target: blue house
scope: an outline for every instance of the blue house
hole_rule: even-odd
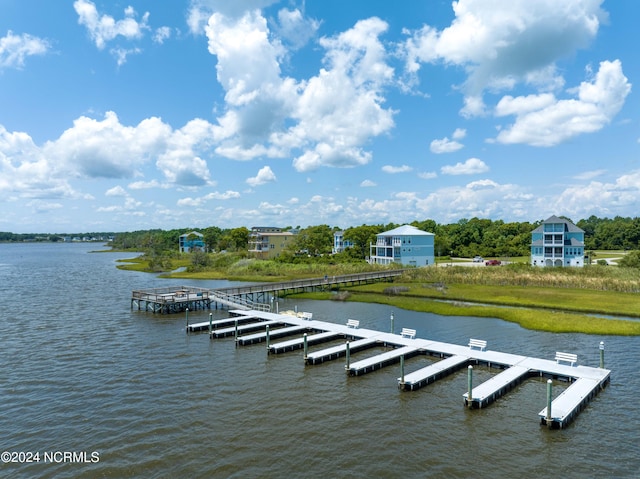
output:
[[[334,232],[334,240],[332,250],[332,254],[342,253],[347,248],[353,247],[353,242],[349,240],[344,240],[344,231],[342,230]]]
[[[203,239],[203,234],[194,231],[189,233],[184,234],[179,237],[179,251],[182,253],[189,253],[193,251],[205,251],[205,243]]]
[[[531,254],[531,265],[539,267],[584,267],[584,231],[569,221],[552,215],[538,227],[532,231]]]
[[[434,249],[435,234],[422,231],[415,227],[408,225],[404,225],[392,230],[381,233],[377,235],[376,243],[370,245],[370,252],[369,263],[374,264],[382,264],[399,263],[406,266],[426,266],[435,264]]]

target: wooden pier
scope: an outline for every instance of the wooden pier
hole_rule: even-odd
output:
[[[234,287],[215,289],[208,289],[189,286],[175,286],[145,290],[133,290],[131,300],[131,308],[156,313],[168,314],[201,309],[222,308],[267,311],[271,311],[272,299],[290,294],[311,291],[338,289],[342,286],[351,286],[382,281],[391,281],[403,274],[403,270],[387,270],[374,272],[352,274],[274,283],[263,283],[254,286]]]
[[[551,402],[551,414],[546,407],[539,413],[541,424],[554,428],[562,428],[569,424],[595,395],[610,382],[610,370],[583,366],[574,363],[564,364],[552,359],[540,359],[486,349],[486,341],[474,340],[464,346],[367,329],[353,326],[357,321],[351,320],[349,325],[313,320],[311,314],[289,311],[282,314],[260,311],[231,310],[232,317],[225,320],[187,325],[187,332],[207,330],[212,325],[211,339],[235,334],[236,345],[242,346],[265,340],[267,324],[270,337],[283,337],[302,333],[306,336],[268,345],[268,353],[278,353],[305,347],[305,365],[312,365],[347,356],[346,372],[351,376],[359,376],[397,362],[401,362],[401,375],[398,379],[398,388],[403,391],[414,391],[467,366],[484,365],[501,371],[479,385],[472,387],[462,395],[464,404],[471,409],[486,407],[529,377],[543,377],[570,382],[570,386]],[[437,362],[404,375],[404,359],[418,355],[429,355],[438,358]],[[350,354],[372,347],[385,347],[391,349],[363,360],[350,363]],[[319,351],[309,352],[306,349],[309,345],[337,339],[342,337],[345,342]]]

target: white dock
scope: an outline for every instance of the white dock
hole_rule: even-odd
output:
[[[289,336],[300,332],[304,332],[308,330],[308,327],[304,325],[296,325],[275,329],[269,329],[269,338],[279,338],[285,336]],[[266,329],[265,331],[248,335],[243,335],[238,338],[238,343],[241,345],[245,345],[265,341],[267,334]]]
[[[282,321],[274,320],[264,320],[246,324],[239,324],[237,328],[238,335],[249,332],[255,331],[261,329],[266,329],[266,326],[278,325],[282,324]],[[212,336],[217,338],[235,335],[236,329],[235,325],[230,327],[217,329],[212,331]]]
[[[356,362],[346,367],[348,374],[352,376],[358,376],[381,368],[387,365],[398,362],[402,356],[407,358],[419,354],[419,348],[412,346],[404,346]]]
[[[531,375],[531,370],[527,367],[514,365],[494,376],[480,385],[472,389],[471,399],[469,401],[468,392],[463,395],[466,406],[481,408],[491,403],[521,382],[525,377]]]
[[[236,319],[240,325],[241,324],[258,319],[252,316],[237,316],[235,317],[227,318],[204,322],[192,323],[186,326],[187,332],[209,331],[208,330],[211,324],[212,329],[216,329],[224,327],[234,326]]]
[[[279,353],[302,348],[304,347],[304,337],[284,341],[270,345],[269,349],[269,353],[277,354]],[[315,334],[307,335],[307,345],[310,346],[316,344],[333,340],[342,337],[338,332],[329,331]]]
[[[340,357],[345,356],[347,347],[346,343],[319,351],[310,353],[307,356],[306,364],[316,364]],[[364,338],[349,342],[349,348],[350,352],[355,352],[372,347],[379,343],[375,337],[373,338]]]
[[[552,414],[548,418],[546,407],[539,414],[541,423],[554,427],[565,427],[585,407],[586,403],[608,384],[610,377],[610,370],[578,365],[560,364],[553,359],[542,359],[495,351],[486,348],[486,341],[472,340],[469,345],[458,345],[419,338],[414,338],[359,327],[359,322],[352,320],[350,324],[358,323],[358,327],[352,327],[342,324],[314,320],[309,313],[276,313],[238,310],[230,312],[257,322],[238,325],[238,344],[249,344],[257,338],[265,338],[265,332],[240,336],[247,332],[265,329],[267,325],[286,325],[270,332],[271,336],[281,330],[293,333],[310,330],[321,332],[307,336],[307,344],[343,337],[349,341],[349,353],[377,346],[389,346],[395,349],[350,364],[345,368],[349,375],[356,376],[405,359],[418,354],[437,356],[444,359],[397,379],[401,390],[414,390],[433,382],[467,365],[479,365],[496,366],[504,370],[472,389],[470,400],[466,391],[463,395],[463,401],[471,408],[481,408],[491,403],[528,377],[535,376],[566,380],[573,383],[551,403]],[[317,364],[346,355],[347,347],[346,343],[306,354],[305,364]],[[269,352],[279,352],[302,347],[305,338],[296,338],[269,346]],[[234,334],[236,330],[235,324],[231,327],[213,330],[212,337],[220,337]],[[207,322],[196,325],[207,331],[209,326]],[[480,342],[483,347],[473,347]]]
[[[547,418],[547,406],[539,413],[541,424],[551,427],[562,428],[572,421],[583,408],[589,400],[597,394],[599,390],[605,387],[605,382],[601,380],[586,378],[579,378],[570,386],[566,389],[555,399],[551,402],[551,417]]]
[[[429,384],[458,370],[468,364],[469,360],[469,356],[454,355],[413,372],[405,375],[404,378],[398,377],[398,385],[400,389],[407,390],[414,390]]]

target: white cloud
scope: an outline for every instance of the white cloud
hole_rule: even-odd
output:
[[[416,83],[416,75],[422,63],[441,63],[463,67],[469,74],[463,88],[465,95],[465,105],[461,113],[466,116],[484,114],[482,92],[488,88],[498,91],[512,88],[518,83],[529,84],[540,89],[556,89],[564,83],[559,76],[554,62],[571,55],[577,50],[586,47],[595,37],[602,22],[606,21],[607,15],[600,7],[603,0],[540,0],[533,2],[526,0],[513,0],[506,2],[499,0],[460,0],[452,3],[455,17],[451,25],[440,31],[427,25],[411,34],[404,45],[406,60],[405,71]]]
[[[23,68],[27,56],[42,55],[49,51],[50,45],[48,41],[28,34],[16,35],[11,31],[8,31],[6,35],[0,38],[0,72],[6,68]]]
[[[466,175],[484,173],[489,171],[489,167],[481,160],[476,158],[471,158],[462,163],[457,163],[454,165],[446,165],[441,168],[441,173],[448,175]]]
[[[162,44],[164,43],[164,41],[170,38],[172,32],[170,27],[166,26],[163,26],[156,29],[153,36],[153,40],[155,43]]]
[[[377,183],[371,180],[365,179],[367,180],[363,180],[360,184],[361,187],[373,187],[377,186]]]
[[[122,187],[118,185],[110,189],[105,192],[105,196],[121,196],[123,197],[128,196],[127,192]]]
[[[294,10],[282,9],[278,13],[278,19],[279,25],[278,32],[283,41],[291,45],[293,49],[298,49],[305,45],[316,33],[320,25],[317,20],[304,18],[299,9]]]
[[[516,115],[515,123],[504,129],[498,134],[496,141],[507,144],[521,143],[547,147],[556,145],[581,134],[598,131],[610,122],[623,106],[626,98],[631,90],[631,86],[624,74],[619,60],[601,62],[599,70],[592,82],[583,82],[575,91],[578,98],[565,100],[556,100],[552,94],[516,98],[506,97],[501,100],[496,108],[496,115]]]
[[[246,183],[253,187],[276,181],[276,176],[268,165],[259,170],[256,176],[247,179]]]
[[[453,141],[446,137],[445,138],[433,140],[430,145],[430,151],[436,154],[456,152],[465,146],[456,141]]]
[[[247,11],[254,10],[258,10],[277,2],[279,0],[236,0],[232,1],[226,0],[191,0],[187,14],[187,23],[190,29],[193,34],[203,34],[206,25],[210,17],[216,12],[229,17],[234,18],[240,17]]]
[[[418,177],[422,179],[433,179],[437,177],[437,173],[433,172],[420,172],[422,173],[418,173]]]
[[[413,168],[407,165],[397,166],[390,165],[386,165],[382,167],[382,171],[386,173],[392,174],[403,173],[409,172],[413,170]]]
[[[94,3],[88,0],[76,0],[73,7],[78,15],[78,23],[86,27],[90,36],[95,43],[98,49],[103,49],[107,43],[120,36],[127,40],[142,38],[145,30],[149,30],[148,23],[149,11],[142,16],[141,21],[136,20],[137,15],[135,11],[132,7],[127,7],[124,12],[126,16],[121,20],[116,20],[111,16],[104,14],[100,15]]]
[[[393,111],[383,109],[382,89],[393,79],[393,70],[386,64],[385,49],[378,37],[387,30],[387,24],[376,18],[360,21],[352,28],[333,37],[320,39],[320,44],[325,50],[324,67],[315,77],[300,81],[282,76],[280,66],[287,53],[283,45],[268,28],[266,19],[255,9],[238,18],[216,12],[209,19],[206,31],[210,53],[217,57],[217,78],[226,92],[227,111],[217,120],[221,139],[216,153],[234,159],[250,159],[260,156],[284,158],[294,156],[293,165],[298,172],[309,171],[323,166],[348,167],[363,165],[371,161],[371,153],[362,148],[371,138],[387,132],[393,125]]]
[[[580,180],[590,180],[602,175],[606,173],[607,170],[602,169],[598,169],[600,170],[586,171],[581,173],[574,176],[573,179]]]
[[[178,200],[177,205],[182,207],[185,206],[200,206],[209,201],[213,200],[217,200],[224,201],[232,199],[240,198],[240,192],[229,190],[225,192],[213,192],[198,198],[190,198],[192,197],[183,198]]]

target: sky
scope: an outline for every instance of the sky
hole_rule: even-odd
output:
[[[326,225],[342,228],[371,224],[400,224],[431,219],[444,225],[473,217],[530,223],[560,214],[577,221],[589,217],[637,216],[640,196],[640,103],[637,92],[640,75],[639,34],[640,3],[635,0],[395,0],[171,0],[1,0],[0,5],[0,230],[18,233],[109,232],[181,228]]]

